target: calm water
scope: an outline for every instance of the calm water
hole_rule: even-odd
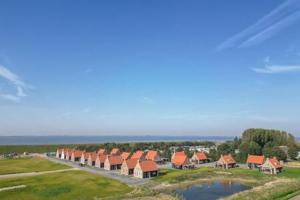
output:
[[[214,200],[231,195],[235,193],[249,189],[249,187],[241,184],[237,182],[225,181],[223,182],[215,182],[211,184],[197,185],[195,185],[185,189],[180,189],[175,192],[184,200]]]
[[[96,144],[116,142],[118,143],[133,142],[140,142],[163,141],[221,141],[230,140],[234,137],[202,136],[150,136],[144,135],[146,136],[0,136],[0,145],[19,145],[42,144]]]

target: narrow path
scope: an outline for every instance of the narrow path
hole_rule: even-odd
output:
[[[12,174],[0,175],[0,179],[12,178],[25,177],[36,176],[46,174],[61,172],[70,171],[77,170],[79,169],[73,168],[69,169],[55,170],[49,171],[37,172],[21,173]]]
[[[25,185],[17,185],[19,186],[14,186],[8,187],[0,188],[0,193],[1,191],[12,190],[17,189],[24,188],[27,186]]]
[[[46,157],[45,155],[45,158],[53,162],[54,162],[67,165],[73,167],[77,169],[83,170],[88,172],[106,177],[117,180],[121,182],[131,186],[144,184],[149,182],[151,180],[147,179],[142,179],[136,178],[132,176],[127,176],[121,175],[119,174],[119,170],[117,171],[106,171],[106,170],[93,167],[86,166],[84,167],[80,166],[79,163],[75,163],[70,161],[64,160],[59,159],[51,157]]]

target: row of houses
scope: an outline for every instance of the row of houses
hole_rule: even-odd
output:
[[[259,169],[262,173],[276,174],[281,172],[283,168],[282,164],[274,157],[275,158],[265,158],[264,156],[256,155],[248,155],[247,162],[246,162],[249,169]],[[204,152],[194,152],[194,153],[191,159],[189,159],[183,151],[179,151],[181,152],[174,152],[171,159],[172,165],[173,168],[182,169],[193,168],[195,163],[196,164],[206,163],[209,160]],[[237,164],[235,160],[230,153],[227,155],[221,155],[218,161],[216,161],[215,166],[216,167],[226,169],[233,168],[237,166]]]
[[[248,168],[251,169],[259,169],[260,172],[271,174],[276,174],[282,172],[283,166],[277,159],[276,157],[270,158],[266,158],[262,155],[248,155],[246,163]],[[232,168],[236,167],[236,162],[233,157],[229,154],[227,155],[221,155],[220,159],[216,162],[216,166],[219,167],[226,168],[224,169]]]
[[[73,162],[77,162],[83,165],[93,166],[97,168],[102,168],[109,171],[114,170],[120,170],[121,175],[132,175],[138,178],[148,178],[158,176],[158,172],[159,170],[157,164],[161,162],[160,156],[157,151],[150,150],[146,152],[141,151],[137,151],[132,154],[129,152],[122,152],[122,154],[118,148],[113,148],[110,153],[106,153],[105,149],[100,149],[96,152],[89,152],[81,151],[70,149],[57,149],[56,156],[58,158],[66,160],[69,160]]]

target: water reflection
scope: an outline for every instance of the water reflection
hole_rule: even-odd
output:
[[[214,200],[227,196],[231,195],[235,193],[249,189],[250,188],[237,182],[227,181],[219,181],[215,182],[211,183],[213,184],[195,185],[185,189],[179,189],[175,192],[184,200]]]

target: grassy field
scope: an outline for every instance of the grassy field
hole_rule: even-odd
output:
[[[62,146],[70,148],[73,148],[77,146],[75,145],[4,145],[0,146],[0,154],[2,154],[13,153],[11,152],[22,154],[23,152],[34,153],[39,153],[52,152],[56,152],[56,149]]]
[[[226,170],[217,169],[209,167],[202,167],[192,170],[185,170],[165,169],[161,170],[161,176],[155,177],[153,180],[160,183],[179,183],[183,181],[192,180],[203,178],[218,178],[218,177],[247,179],[260,180],[271,180],[273,177],[261,173],[257,170],[251,170],[238,168]],[[293,173],[292,171],[289,175]],[[284,176],[288,176],[287,174]]]
[[[66,169],[71,167],[68,167],[68,166],[56,163],[54,163],[45,159],[40,158],[36,157],[28,157],[30,158],[26,158],[10,159],[0,160],[0,175],[7,174],[19,173],[32,172],[48,171],[53,170]]]
[[[116,198],[124,195],[133,190],[126,185],[114,180],[80,171],[70,171],[64,172],[37,176],[33,177],[10,179],[4,179],[0,180],[0,188],[18,185],[26,185],[26,188],[8,191],[4,191],[0,192],[0,200],[14,200],[18,199],[31,200],[46,200],[50,199],[63,200],[70,200],[68,199],[77,200],[75,199],[85,200],[101,198],[108,197],[114,197]]]

